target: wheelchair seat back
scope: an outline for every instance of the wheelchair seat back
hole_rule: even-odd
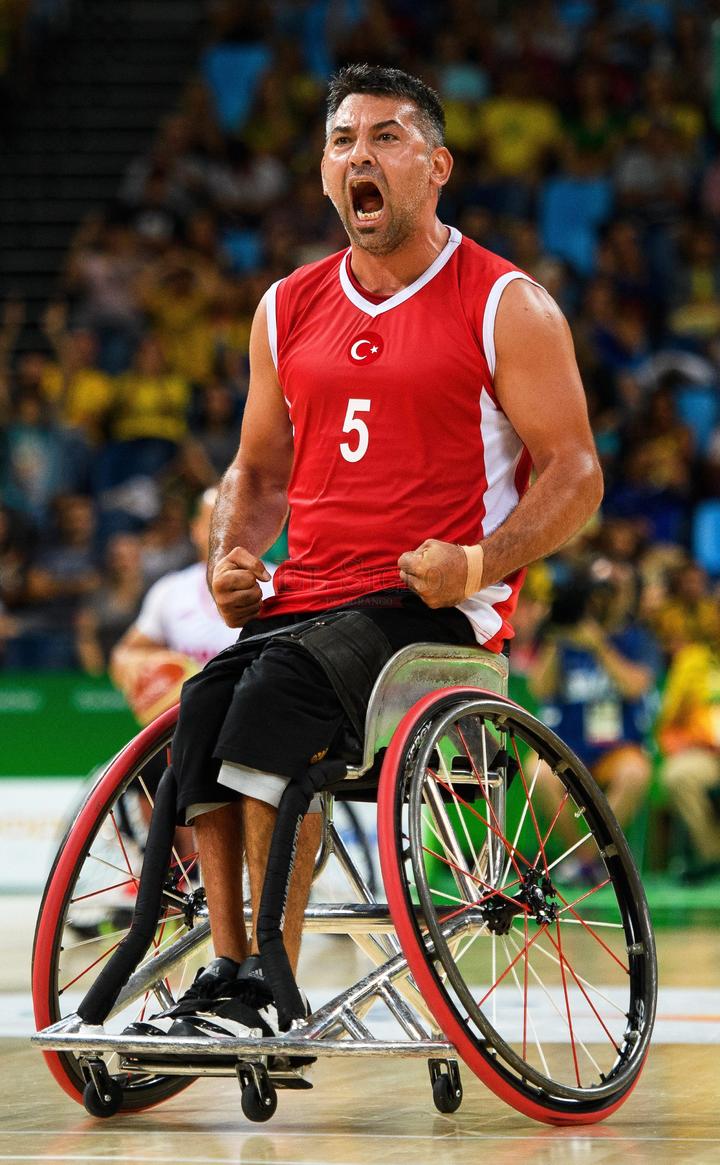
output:
[[[506,656],[489,652],[480,647],[418,643],[399,650],[388,662],[379,674],[372,691],[367,710],[363,756],[359,765],[348,767],[347,780],[358,780],[372,768],[377,752],[388,745],[401,719],[414,704],[425,695],[445,687],[469,685],[502,695],[507,695],[508,661]]]

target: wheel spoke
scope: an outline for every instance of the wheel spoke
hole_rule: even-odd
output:
[[[548,865],[543,841],[539,826],[533,805],[532,806],[531,796],[518,750],[516,737],[514,732],[510,731],[509,735],[511,740],[514,753],[530,814],[542,857],[544,873],[548,874]]]
[[[582,976],[578,976],[580,980],[587,989],[594,992],[595,994],[625,1018],[627,1018],[627,1012],[619,1005],[599,988]],[[539,943],[537,943],[534,949],[559,966],[559,959]]]
[[[555,940],[550,932],[548,932],[548,937],[557,951],[561,961],[570,973],[587,1002],[592,1011],[611,1043],[616,1052],[619,1054],[620,1050],[614,1037],[610,1032],[583,986],[582,982],[574,970],[567,958],[562,951],[560,944],[555,942]]]
[[[552,1008],[567,1028],[567,1018],[551,995],[544,983],[533,966],[529,964],[529,971],[540,989],[546,997]],[[578,1039],[577,1042],[593,1066],[599,1077],[602,1077],[603,1073],[595,1058],[582,1040]],[[513,940],[511,933],[507,936],[511,944],[516,950],[520,949],[518,944]],[[534,950],[543,951],[543,948],[539,944],[534,946]],[[554,962],[560,962],[556,958]]]
[[[500,976],[495,979],[491,986],[485,994],[477,1003],[480,1008],[493,993],[523,955],[524,953],[528,951],[547,929],[547,924],[543,924],[536,934],[523,949],[519,951],[516,957]]]
[[[524,983],[521,989],[516,967],[512,968],[513,979],[523,1000],[523,1059],[527,1060],[527,1023],[531,1028],[534,1041],[546,1076],[550,1078],[550,1072],[544,1052],[538,1036],[536,1027],[530,1011],[527,997],[528,989],[527,983],[529,970],[528,963],[528,956],[524,962]],[[510,958],[506,938],[503,943],[505,949],[506,957]]]
[[[463,806],[484,825],[489,831],[499,838],[508,851],[512,862],[515,867],[518,877],[522,876],[515,860],[515,855],[509,851],[509,843],[506,837],[493,826],[490,823],[487,819],[468,802],[458,794],[456,790],[450,785],[446,784],[439,776],[435,775],[435,782],[451,793],[459,803]],[[528,859],[518,852],[517,855],[530,869],[531,865]]]
[[[503,874],[502,882],[504,883],[509,872],[512,857],[517,851],[517,847],[522,830],[527,814],[529,806],[529,800],[525,799],[512,844],[509,851],[509,856]],[[538,776],[541,762],[539,758],[534,772],[530,788],[531,796],[534,791],[535,786]]]
[[[134,877],[120,882],[71,898],[68,905],[73,905],[81,901],[118,889],[123,888],[130,885],[137,886],[137,882]]]
[[[115,950],[120,946],[120,940],[104,951],[101,955],[70,981],[63,986],[59,988],[59,994],[62,994],[77,982]]]
[[[472,861],[472,868],[476,873],[480,874],[480,856],[476,851],[470,836],[466,820],[464,814],[458,809],[458,814]],[[451,775],[447,770],[447,766],[440,748],[438,752],[441,767],[446,781],[451,785]],[[431,768],[430,772],[434,778],[438,778]]]
[[[557,947],[560,960],[560,966],[562,985],[569,1030],[571,1046],[576,1078],[578,1087],[581,1087],[579,1067],[575,1042],[575,1037],[572,1020],[565,970],[566,961],[563,955],[562,948],[562,944],[559,925],[556,923],[558,942]],[[555,944],[548,929],[548,936],[555,946]]]
[[[130,928],[126,927],[107,933],[103,932],[89,938],[70,944],[63,943],[62,949],[63,953],[69,952],[77,949],[81,947],[102,941],[106,941],[119,935],[125,935]]]
[[[575,909],[573,905],[568,903],[561,893],[556,888],[556,893],[567,909],[569,909],[583,927],[618,965],[627,974],[629,974],[629,966],[623,963],[602,938],[594,932],[591,926],[581,916]]]
[[[527,906],[517,903],[516,900],[499,890],[494,889],[488,883],[466,871],[460,871],[479,885],[488,890],[489,892],[485,898],[481,900],[475,899],[468,903],[469,906],[476,906],[480,904],[480,901],[486,901],[497,896],[505,899],[514,906],[522,905],[523,912],[527,913]],[[432,850],[424,844],[421,848],[423,852],[450,866],[454,865],[450,860]]]
[[[488,830],[488,848],[490,856],[490,878],[493,879],[494,869],[494,860],[492,856],[492,844],[490,833],[499,838],[508,852],[510,862],[514,865],[519,877],[520,871],[514,859],[514,848],[508,848],[508,841],[500,827],[490,795],[490,789],[487,776],[487,761],[486,734],[483,728],[482,733],[482,740],[484,771],[484,777],[480,775],[474,761],[462,730],[458,723],[457,730],[464,746],[478,784],[483,791],[485,802],[494,821],[493,826],[460,797],[455,794],[460,802],[468,808],[484,823]]]
[[[132,869],[121,833],[116,822],[114,809],[112,809],[109,814],[126,864],[127,870],[133,880],[138,884],[138,879]]]

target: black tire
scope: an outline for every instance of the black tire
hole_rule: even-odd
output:
[[[118,1082],[110,1078],[103,1087],[103,1096],[99,1095],[94,1083],[90,1081],[85,1085],[82,1098],[84,1106],[89,1115],[100,1118],[109,1118],[119,1113],[123,1100],[123,1090]]]
[[[267,1080],[265,1097],[263,1098],[254,1083],[249,1083],[244,1086],[241,1093],[241,1104],[242,1110],[247,1119],[255,1123],[264,1123],[271,1119],[277,1109],[278,1100],[276,1088]]]
[[[628,1098],[644,1064],[655,1015],[657,980],[655,948],[645,896],[634,860],[605,797],[584,766],[553,732],[508,700],[470,689],[450,689],[424,698],[403,718],[385,758],[379,796],[380,851],[386,892],[403,949],[421,991],[437,1022],[471,1069],[502,1098],[529,1116],[552,1123],[583,1123],[605,1118]],[[539,805],[541,759],[550,765],[554,812],[543,821]],[[582,855],[589,872],[578,886],[565,881],[573,853]],[[574,829],[578,844],[553,845],[562,831]],[[498,809],[506,792],[508,809],[500,820]],[[422,907],[424,926],[417,920],[416,905]],[[524,772],[532,756],[532,778]]]
[[[432,1093],[434,1105],[440,1113],[449,1114],[456,1112],[460,1107],[463,1098],[462,1089],[454,1087],[448,1073],[442,1073],[436,1077],[432,1085]]]

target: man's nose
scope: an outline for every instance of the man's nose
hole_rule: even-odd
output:
[[[354,166],[360,166],[374,163],[375,158],[369,138],[365,135],[359,135],[356,139],[352,150],[349,159],[350,164]]]

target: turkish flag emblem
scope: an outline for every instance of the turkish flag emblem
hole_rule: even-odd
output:
[[[353,364],[364,365],[372,363],[380,357],[383,351],[384,345],[383,339],[379,334],[367,331],[355,338],[349,346],[348,355]]]

